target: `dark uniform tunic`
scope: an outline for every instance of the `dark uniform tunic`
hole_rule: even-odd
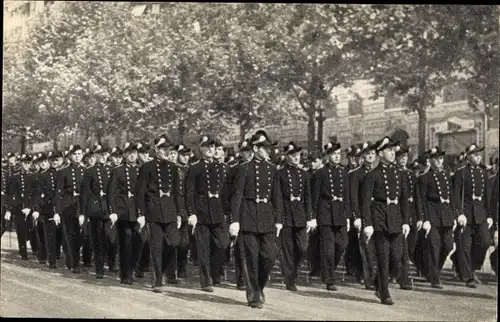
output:
[[[176,247],[179,245],[180,237],[179,229],[177,227],[177,217],[179,216],[185,220],[185,213],[183,207],[183,196],[181,190],[178,166],[168,161],[155,158],[155,159],[142,165],[140,171],[139,180],[137,189],[138,193],[137,200],[140,211],[145,215],[147,224],[149,229],[149,242],[151,253],[151,259],[154,278],[153,286],[156,287],[162,286],[162,277],[165,270],[169,281],[175,280],[176,252]]]
[[[56,178],[56,213],[60,215],[61,219],[64,238],[66,246],[66,265],[68,269],[74,269],[78,271],[80,264],[80,251],[83,239],[82,234],[82,228],[79,223],[79,215],[84,213],[81,212],[80,203],[81,184],[83,179],[85,168],[80,165],[71,164],[68,167],[61,169]]]
[[[454,186],[456,215],[464,214],[467,219],[467,225],[463,228],[458,226],[455,234],[457,269],[458,267],[459,276],[467,281],[474,280],[474,271],[481,269],[489,244],[489,235],[487,223],[487,210],[490,206],[488,199],[488,184],[486,171],[480,167],[469,164],[456,171]]]
[[[499,174],[498,171],[493,182],[491,191],[490,206],[489,212],[494,220],[493,230],[498,232],[498,218],[500,205],[499,204]],[[498,247],[495,247],[494,251],[490,254],[490,262],[494,271],[497,276],[498,274]]]
[[[107,197],[107,192],[108,184],[110,180],[111,170],[109,166],[98,163],[94,166],[86,170],[82,185],[82,207],[86,217],[90,219],[90,234],[92,242],[95,260],[95,264],[96,274],[104,274],[104,261],[105,255],[107,255],[109,268],[115,267],[116,249],[116,236],[114,236],[115,230],[111,228],[111,222],[109,219],[109,209]]]
[[[321,269],[321,263],[319,235],[318,229],[309,232],[308,255],[308,261],[310,265],[310,271],[309,276],[319,276]],[[308,171],[310,180],[310,186],[313,188],[317,170],[311,169]]]
[[[227,176],[226,165],[222,163],[210,162],[206,160],[202,160],[192,165],[186,179],[186,198],[188,210],[188,215],[196,215],[198,223],[195,230],[198,259],[198,265],[200,269],[200,282],[202,287],[205,287],[220,283],[220,268],[223,257],[223,252],[228,243],[228,237],[225,219],[224,206],[226,198],[225,193],[225,188]]]
[[[308,238],[306,228],[306,223],[312,219],[311,191],[309,174],[305,171],[292,165],[286,164],[282,169],[278,171],[280,189],[283,195],[283,228],[280,233],[281,267],[284,278],[287,285],[294,285],[297,277],[297,272],[306,253],[308,242]]]
[[[38,197],[36,194],[36,176],[33,174],[22,170],[10,177],[7,181],[7,194],[9,201],[8,207],[12,215],[16,221],[16,231],[19,247],[19,254],[23,259],[27,259],[27,242],[30,238],[30,228],[32,228],[33,220],[31,213],[38,203]],[[24,209],[30,209],[30,214],[26,215],[21,211]],[[34,243],[32,239],[30,243]]]
[[[317,219],[320,237],[321,262],[322,278],[326,285],[333,285],[335,280],[334,273],[346,248],[347,242],[347,235],[346,224],[351,212],[350,208],[349,191],[348,172],[347,168],[340,165],[334,165],[329,163],[317,172],[312,192],[313,217]]]
[[[137,180],[139,173],[139,169],[137,165],[124,164],[113,169],[109,181],[107,195],[110,213],[116,213],[118,217],[117,226],[119,251],[120,277],[122,283],[130,284],[133,278],[132,276],[137,263],[141,241],[137,219],[143,212],[139,210],[136,201],[135,191],[137,184]]]
[[[49,265],[52,269],[56,267],[57,251],[57,228],[56,224],[53,220],[55,209],[56,183],[56,171],[53,167],[41,173],[40,172],[37,189],[37,194],[39,195],[40,201],[36,210],[40,213],[40,217],[38,225],[40,229],[39,233],[43,233],[43,239],[44,243],[40,245],[40,250],[39,255],[46,254],[40,258],[44,260],[48,258]]]
[[[249,304],[265,302],[263,291],[273,268],[276,256],[276,229],[275,224],[283,222],[283,204],[276,166],[267,161],[262,161],[255,158],[248,162],[244,163],[237,169],[234,182],[234,193],[231,199],[231,214],[230,223],[240,223],[240,233],[238,237],[243,240],[239,245],[242,250],[244,278],[246,284],[247,300]]]
[[[448,171],[442,170],[430,169],[426,174],[420,177],[420,182],[419,186],[424,215],[423,222],[429,221],[431,226],[427,239],[426,257],[430,280],[433,285],[440,284],[440,273],[447,257],[453,248],[453,234],[452,230],[456,216],[451,183],[451,177]]]
[[[7,203],[8,205],[7,190],[7,171],[3,169],[1,171],[1,204],[0,208],[1,222],[1,229],[2,237],[4,232],[8,229],[8,222],[4,219],[5,213],[8,208]]]
[[[362,218],[361,209],[361,200],[360,195],[362,185],[367,173],[371,171],[373,168],[365,164],[351,172],[350,173],[350,188],[351,214],[352,212],[350,238],[349,243],[353,243],[353,265],[356,270],[357,278],[359,281],[363,275],[365,287],[372,290],[375,277],[377,262],[375,254],[375,250],[373,240],[367,240],[365,235],[362,232],[363,227],[361,227],[361,231],[359,233],[353,226],[355,220]]]
[[[372,226],[374,230],[374,242],[376,251],[378,271],[376,279],[375,286],[382,301],[390,297],[389,288],[388,290],[390,267],[393,273],[399,272],[402,253],[402,224],[409,224],[408,194],[406,178],[396,166],[392,164],[388,165],[382,163],[373,170],[369,172],[366,176],[361,189],[362,221],[363,227],[367,227]]]
[[[183,218],[180,230],[180,240],[179,245],[177,249],[177,272],[178,276],[183,277],[187,277],[187,269],[188,255],[190,247],[190,237],[191,233],[188,224],[187,220],[187,216],[183,216]],[[190,167],[187,165],[182,165],[178,164],[179,182],[181,197],[183,203],[182,208],[185,209],[187,208],[185,203],[186,183],[186,178]]]

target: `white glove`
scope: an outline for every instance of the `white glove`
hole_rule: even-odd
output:
[[[360,220],[359,218],[355,220],[354,223],[353,222],[355,228],[359,231],[361,229],[362,223],[361,218]]]
[[[420,219],[417,223],[416,228],[417,226],[417,230],[418,230],[422,229],[423,223],[422,219],[421,221]]]
[[[35,221],[38,220],[39,216],[39,212],[35,211],[34,211],[32,215],[33,215],[33,218]]]
[[[177,216],[177,228],[180,229],[182,222],[181,216]]]
[[[238,235],[240,228],[239,222],[233,222],[229,227],[229,232],[232,237],[236,237]]]
[[[5,220],[10,221],[11,219],[11,213],[10,211],[6,211],[5,216],[4,215]]]
[[[58,225],[61,223],[61,219],[59,215],[60,214],[54,214],[53,219],[57,226]]]
[[[365,227],[363,231],[367,238],[367,242],[370,239],[374,232],[373,226],[369,226]]]
[[[431,228],[431,225],[429,221],[425,221],[427,222],[424,222],[422,227],[425,231],[426,232],[425,236],[427,236],[428,235]]]
[[[139,216],[137,219],[138,224],[139,222],[139,228],[142,229],[145,225],[145,218],[144,216]]]
[[[498,247],[498,231],[499,230],[495,231],[494,236],[494,243],[495,247]]]
[[[188,218],[188,225],[193,226],[193,227],[197,225],[197,216],[195,215],[190,215]]]
[[[315,219],[313,219],[307,222],[307,233],[311,232],[309,231],[314,231],[317,227],[317,220]]]
[[[31,210],[28,208],[24,208],[22,211],[22,213],[26,216],[28,216]]]
[[[85,219],[84,215],[79,215],[78,219],[79,221],[79,225],[82,226],[84,225]]]
[[[402,232],[405,238],[407,238],[408,235],[410,231],[410,228],[408,224],[403,224],[402,227]]]
[[[458,224],[462,226],[465,226],[467,223],[467,219],[463,214],[461,215],[457,218],[457,220]]]
[[[346,221],[346,227],[347,231],[350,231],[350,221],[348,218]]]
[[[455,219],[454,222],[452,230],[455,231],[455,230],[457,226],[457,222]]]
[[[113,213],[109,215],[109,218],[111,222],[112,227],[116,222],[118,218],[117,214],[115,213]]]
[[[488,228],[489,229],[492,227],[493,223],[493,219],[491,218],[487,218]]]
[[[280,232],[283,227],[283,225],[279,223],[276,223],[275,226],[277,230],[277,232],[276,236],[279,237]]]

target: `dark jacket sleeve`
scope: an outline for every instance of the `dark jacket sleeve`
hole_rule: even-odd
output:
[[[483,177],[485,178],[484,197],[485,195],[484,202],[484,208],[486,211],[486,216],[487,218],[491,218],[491,213],[488,211],[490,207],[490,188],[491,184],[489,179],[488,181],[488,175],[486,170],[482,170],[483,172]]]
[[[304,179],[305,177],[304,184],[304,189],[305,207],[307,219],[308,221],[313,219],[313,209],[312,205],[311,188],[311,181],[310,174],[305,171],[304,172]]]
[[[399,200],[403,222],[403,224],[409,224],[410,213],[409,206],[409,202],[408,200],[410,196],[409,191],[409,182],[407,176],[403,173],[402,172],[401,193],[399,199]]]
[[[272,193],[275,222],[276,223],[282,224],[283,222],[283,197],[281,188],[280,183],[278,170],[276,168],[273,182],[273,189]]]
[[[322,182],[321,170],[318,170],[313,176],[312,180],[311,193],[311,199],[313,211],[312,214],[313,215],[313,219],[316,219],[318,215],[318,207],[321,190]]]
[[[464,177],[463,179],[464,174],[464,170],[462,169],[455,173],[453,185],[455,204],[456,209],[455,209],[457,217],[463,214],[463,191]]]
[[[116,213],[117,215],[116,208],[116,197],[118,193],[118,184],[120,167],[113,169],[111,173],[110,178],[108,185],[107,198],[108,196],[108,205],[110,209],[110,214]]]
[[[359,190],[359,181],[358,183],[359,178],[360,170],[356,170],[352,172],[351,172],[349,176],[349,180],[350,184],[349,189],[350,191],[349,196],[350,194],[351,212],[351,218],[354,220],[361,217],[360,211]]]
[[[36,180],[34,191],[34,195],[38,197],[37,203],[33,205],[33,211],[41,212],[41,208],[42,200],[41,196],[43,192],[44,183],[46,176],[46,174],[41,174],[38,176],[38,180]]]
[[[147,186],[149,179],[150,173],[149,168],[150,170],[150,162],[144,164],[140,167],[138,180],[136,186],[136,203],[138,212],[142,215],[145,215],[146,211],[146,200]]]
[[[375,171],[370,171],[365,177],[362,184],[361,193],[362,217],[362,222],[363,220],[362,226],[365,227],[372,226],[373,224],[372,220],[371,205],[375,180]]]
[[[493,220],[498,230],[498,225],[499,203],[499,196],[498,198],[499,190],[499,173],[497,173],[494,180],[491,194],[489,210],[489,213]]]
[[[188,216],[193,215],[198,215],[194,213],[196,208],[195,209],[194,197],[196,186],[196,178],[198,171],[198,164],[195,164],[189,168],[186,179],[186,203]]]
[[[422,220],[424,222],[429,220],[429,212],[427,198],[427,194],[428,184],[427,175],[423,175],[419,177],[418,178],[419,197],[420,195],[419,200],[421,212],[420,217],[422,217],[418,220]]]
[[[352,216],[350,193],[351,193],[350,187],[351,185],[349,181],[349,176],[347,168],[346,168],[343,175],[344,177],[344,191],[343,195],[346,200],[344,200],[345,213],[347,217],[348,221]]]
[[[234,190],[233,194],[231,198],[231,214],[230,223],[239,222],[240,218],[240,208],[244,191],[247,172],[248,166],[247,164],[242,164],[238,169],[235,175],[234,186]]]
[[[178,212],[178,216],[182,216],[181,217],[184,221],[186,218],[183,199],[184,199],[184,195],[181,190],[182,188],[180,183],[180,179],[179,170],[176,165],[171,165],[173,174],[173,186],[175,193],[175,199],[176,205]]]
[[[89,198],[91,194],[91,173],[92,169],[88,169],[88,170],[84,172],[84,174],[81,185],[80,196],[80,202],[81,214],[86,215],[87,206]]]
[[[64,168],[63,170],[57,171],[56,174],[56,183],[55,204],[55,209],[57,214],[61,215],[63,210],[62,208],[63,206],[63,198],[65,182],[65,174],[66,170]]]

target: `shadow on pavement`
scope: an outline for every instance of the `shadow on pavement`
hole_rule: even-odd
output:
[[[353,301],[371,303],[380,303],[380,301],[375,298],[371,299],[364,298],[346,294],[345,293],[335,292],[326,292],[316,291],[302,291],[298,290],[300,291],[294,292],[299,295],[308,297],[327,298],[332,298],[336,299]]]
[[[202,301],[215,303],[232,305],[243,306],[247,306],[247,302],[239,301],[233,299],[210,294],[188,293],[181,293],[170,291],[163,291],[164,295],[170,296],[184,300],[191,301]]]

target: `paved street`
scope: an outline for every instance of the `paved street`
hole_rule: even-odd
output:
[[[294,293],[284,290],[278,271],[273,274],[272,283],[266,292],[267,304],[262,311],[246,307],[245,292],[236,290],[234,284],[226,282],[211,295],[200,291],[195,267],[191,267],[191,278],[178,287],[164,287],[164,295],[150,292],[150,275],[146,273],[146,278],[131,286],[122,286],[115,274],[97,282],[91,267],[76,277],[64,269],[62,260],[57,270],[51,270],[37,263],[34,256],[30,255],[30,261],[21,261],[14,248],[18,246],[13,232],[10,247],[7,232],[2,238],[1,267],[1,317],[61,317],[84,318],[156,318],[179,319],[227,319],[366,320],[396,320],[496,321],[497,311],[497,286],[488,273],[480,275],[484,283],[476,289],[465,288],[462,283],[451,281],[452,277],[449,267],[444,273],[445,290],[433,290],[420,278],[414,278],[415,291],[403,291],[393,284],[391,292],[396,303],[393,307],[382,306],[372,292],[365,290],[348,276],[339,285],[339,292],[328,292],[317,279],[306,281],[305,271],[301,272],[300,292]],[[229,281],[233,281],[231,269],[228,274]]]

